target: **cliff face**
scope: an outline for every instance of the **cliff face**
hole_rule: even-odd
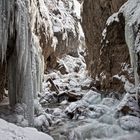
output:
[[[115,78],[113,76],[118,74],[121,75],[121,74],[128,75],[126,71],[123,69],[129,64],[129,53],[128,48],[125,41],[125,20],[122,14],[119,14],[118,18],[115,22],[113,15],[109,20],[108,17],[109,17],[114,13],[118,11],[121,6],[127,1],[125,0],[117,0],[119,1],[113,0],[109,1],[103,0],[95,0],[94,2],[91,0],[85,0],[83,7],[83,27],[85,34],[87,50],[87,54],[86,59],[89,72],[96,81],[99,81],[98,86],[99,89],[102,89],[106,91],[118,91],[122,92],[124,91],[124,87],[122,81]],[[113,18],[113,22],[111,22],[111,18]],[[109,22],[111,23],[106,23]]]
[[[82,32],[81,27],[80,21],[81,19],[80,10],[81,6],[79,2],[76,0],[59,0],[61,1],[53,0],[47,0],[49,1],[44,0],[40,0],[38,1],[32,0],[31,3],[30,8],[32,20],[31,21],[32,28],[32,32],[34,35],[36,41],[37,39],[40,47],[41,45],[43,56],[44,56],[45,66],[45,70],[47,70],[47,68],[55,68],[57,65],[57,59],[62,57],[65,54],[70,54],[76,57],[78,53],[77,50],[79,46],[84,39],[84,37],[81,32]]]

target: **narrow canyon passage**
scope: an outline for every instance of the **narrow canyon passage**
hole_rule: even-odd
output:
[[[140,0],[61,0],[0,0],[0,93],[0,140],[133,140],[140,140],[140,86],[139,82],[140,72]]]

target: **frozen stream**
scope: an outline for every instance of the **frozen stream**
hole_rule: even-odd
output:
[[[126,93],[125,96],[119,98],[115,93],[110,94],[109,96],[103,97],[102,94],[93,88],[90,88],[91,78],[87,76],[84,63],[82,63],[81,59],[76,59],[69,56],[65,56],[67,57],[61,60],[67,69],[68,74],[61,75],[59,71],[52,71],[47,75],[45,77],[45,81],[49,78],[51,78],[60,91],[59,96],[51,89],[51,85],[48,81],[43,83],[43,96],[42,94],[40,102],[44,107],[45,111],[49,116],[49,122],[51,125],[47,131],[52,137],[53,135],[54,140],[114,140],[140,140],[140,111],[135,99],[133,95]],[[76,101],[68,101],[70,97],[62,93],[72,93],[82,98]],[[79,72],[74,72],[74,67],[79,67]],[[70,63],[73,62],[73,64]]]
[[[80,101],[74,102],[69,105],[65,105],[55,106],[51,108],[47,108],[48,112],[52,112],[52,118],[53,118],[52,122],[53,122],[51,127],[49,127],[49,131],[50,135],[54,137],[55,140],[90,140],[103,139],[110,140],[108,139],[114,140],[118,140],[122,139],[125,140],[132,139],[133,135],[135,140],[139,140],[140,138],[140,133],[139,135],[140,129],[140,120],[139,118],[132,115],[128,115],[124,116],[120,113],[118,112],[119,108],[118,104],[122,104],[117,100],[112,98],[105,98],[101,100],[100,96],[101,95],[92,91],[90,91],[86,94],[91,97],[89,101],[85,95]]]

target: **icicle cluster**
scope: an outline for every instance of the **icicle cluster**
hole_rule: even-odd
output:
[[[139,55],[140,37],[140,26],[139,28],[140,22],[140,0],[128,0],[121,8],[119,12],[123,13],[123,14],[125,18],[125,37],[127,45],[129,49],[131,65],[133,69],[134,72],[135,86],[137,96],[138,98],[139,78],[138,71],[139,63],[140,63],[138,59],[139,59]]]
[[[8,40],[8,34],[11,35],[13,34],[13,28],[9,28],[9,26],[13,26],[14,10],[13,6],[14,4],[14,0],[7,1],[3,0],[1,0],[0,3],[0,16],[1,14],[0,19],[0,60],[2,63],[5,57],[6,57],[6,53]]]
[[[9,0],[1,0],[0,3],[0,15],[1,13],[0,20],[0,52],[1,62],[3,62],[5,58],[6,62],[7,61],[8,67],[8,88],[9,94],[10,104],[12,107],[16,105],[18,103],[24,104],[25,118],[29,121],[29,125],[33,125],[34,105],[34,98],[37,98],[37,93],[40,92],[41,88],[42,77],[43,69],[43,58],[41,54],[41,50],[39,49],[39,45],[36,43],[34,39],[31,31],[29,9],[29,2],[26,0]],[[9,48],[12,48],[12,52],[9,58],[10,59],[6,60],[6,54]]]

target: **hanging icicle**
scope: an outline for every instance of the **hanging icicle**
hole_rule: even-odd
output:
[[[127,45],[129,49],[130,58],[131,66],[133,69],[135,82],[136,98],[138,102],[139,90],[139,84],[140,80],[139,82],[138,67],[139,64],[138,59],[138,55],[139,49],[138,51],[139,47],[138,47],[140,43],[140,42],[137,41],[139,37],[139,34],[137,32],[139,31],[138,27],[139,29],[140,17],[140,11],[139,7],[140,5],[140,1],[138,0],[128,0],[122,7],[120,10],[120,12],[122,12],[125,18],[125,37]]]
[[[0,20],[0,62],[7,61],[8,69],[8,90],[10,103],[11,107],[17,106],[15,105],[20,103],[24,110],[24,115],[26,119],[27,119],[30,126],[34,125],[34,99],[37,98],[37,93],[41,91],[42,74],[43,72],[42,67],[43,69],[42,62],[43,60],[41,52],[39,49],[39,44],[36,44],[31,31],[31,27],[30,22],[31,22],[29,10],[29,2],[26,0],[1,0],[0,3],[0,15],[1,13]],[[12,52],[7,60],[6,59],[7,52],[9,48],[12,48]]]

